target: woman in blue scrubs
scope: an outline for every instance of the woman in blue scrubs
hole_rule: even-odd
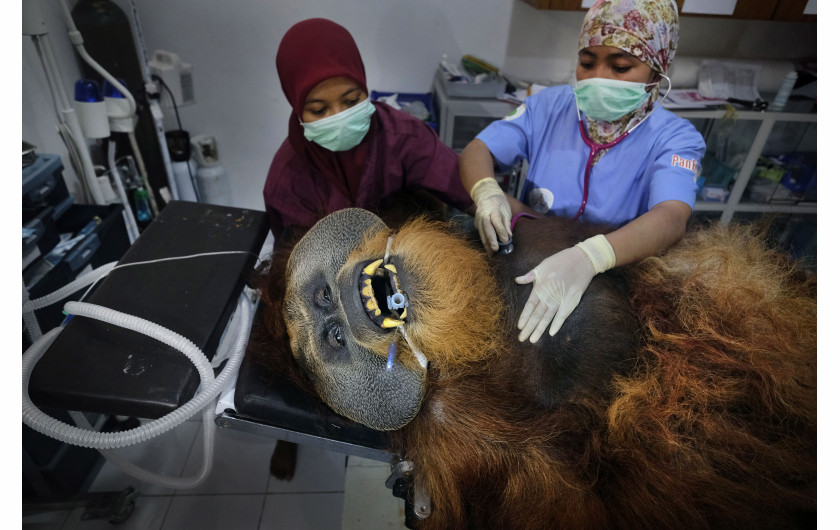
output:
[[[700,164],[705,151],[704,139],[689,122],[662,108],[659,85],[663,80],[670,91],[667,72],[676,51],[678,36],[678,15],[674,0],[598,0],[585,16],[580,36],[575,87],[566,85],[547,88],[527,99],[513,114],[487,127],[460,153],[461,180],[476,204],[475,223],[487,252],[494,252],[512,236],[511,214],[530,209],[540,214],[564,216],[616,226],[616,230],[589,239],[545,259],[537,267],[515,280],[521,284],[533,283],[531,294],[518,320],[519,340],[536,342],[548,327],[550,336],[556,334],[596,274],[656,254],[670,247],[683,236],[695,201]],[[523,158],[529,161],[527,180],[519,200],[506,195],[494,180],[494,166],[509,167]]]

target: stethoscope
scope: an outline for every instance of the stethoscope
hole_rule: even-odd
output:
[[[590,139],[586,133],[583,121],[580,114],[580,110],[576,103],[578,118],[579,130],[582,139],[589,149],[589,154],[586,165],[584,175],[584,184],[582,201],[579,210],[572,219],[578,219],[583,213],[587,203],[590,177],[596,155],[600,152],[615,146],[646,120],[667,96],[671,88],[671,82],[667,75],[659,74],[668,81],[669,86],[665,94],[662,99],[657,101],[649,113],[638,123],[626,131],[610,142],[605,144],[599,144]]]

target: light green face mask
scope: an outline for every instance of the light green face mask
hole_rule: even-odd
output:
[[[637,109],[649,98],[650,93],[645,89],[649,86],[654,86],[658,83],[648,84],[601,78],[592,78],[578,81],[574,90],[578,107],[588,118],[600,121],[614,121]]]
[[[370,119],[375,109],[369,97],[363,101],[346,110],[332,116],[308,123],[301,122],[304,132],[304,137],[317,143],[328,150],[336,152],[348,150],[358,145],[366,135],[370,127]]]

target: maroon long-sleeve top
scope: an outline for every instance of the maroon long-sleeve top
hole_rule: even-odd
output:
[[[348,207],[360,207],[376,212],[393,193],[413,189],[424,189],[448,204],[463,210],[473,202],[462,186],[459,175],[457,153],[442,143],[436,133],[429,125],[406,113],[379,102],[373,102],[377,110],[371,119],[376,121],[365,141],[368,145],[368,152],[356,195],[353,199],[331,179],[323,178],[316,167],[294,151],[289,140],[284,141],[274,156],[264,188],[264,199],[273,234],[279,238],[283,228],[293,225],[310,226],[326,214]]]

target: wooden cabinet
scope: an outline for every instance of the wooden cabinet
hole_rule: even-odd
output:
[[[681,16],[705,16],[740,19],[809,22],[816,22],[816,15],[807,15],[803,12],[809,0],[738,0],[732,15],[704,15],[682,12],[684,0],[676,0]],[[582,0],[522,0],[538,9],[550,10],[586,11],[586,8],[581,8]]]
[[[538,9],[549,10],[586,10],[581,8],[581,0],[523,0]]]
[[[728,17],[739,19],[766,20],[772,20],[776,9],[777,0],[738,0],[735,7],[733,14]],[[683,0],[678,0],[678,4],[680,8],[680,14],[683,16],[705,16],[703,15],[698,15],[682,13],[682,8]]]
[[[808,0],[779,0],[774,15],[773,20],[801,22],[816,22],[817,18],[817,14],[809,15],[804,14],[804,10]]]

